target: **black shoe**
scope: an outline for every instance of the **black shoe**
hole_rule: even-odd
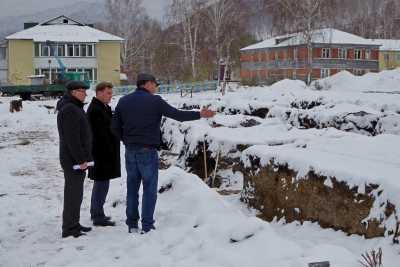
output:
[[[80,231],[75,231],[71,232],[63,232],[62,234],[62,238],[66,238],[72,236],[75,238],[77,238],[81,236],[85,236],[86,234]]]
[[[105,220],[109,221],[113,218],[110,216],[103,216],[105,217],[101,217],[101,220]],[[91,217],[92,222],[93,221],[97,219],[99,219],[99,218]]]
[[[83,232],[89,232],[93,229],[91,227],[87,227],[80,225],[79,226],[79,230]]]
[[[107,220],[97,220],[93,222],[93,225],[96,226],[104,227],[109,226],[114,226],[117,224],[113,221]]]

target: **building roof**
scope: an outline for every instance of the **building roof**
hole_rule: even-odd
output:
[[[83,42],[96,43],[102,41],[123,41],[123,38],[93,28],[64,16],[60,16],[28,29],[15,33],[6,37],[7,40],[32,40],[35,42],[44,42],[48,41],[57,42]]]
[[[333,44],[344,44],[367,45],[373,45],[380,46],[372,41],[359,36],[342,31],[331,28],[326,28],[324,29],[316,30],[312,35],[312,43]],[[293,34],[283,35],[268,39],[241,49],[242,51],[267,48],[271,48],[291,46],[302,45],[306,43],[303,33],[295,33]]]
[[[380,47],[380,51],[400,51],[400,40],[390,39],[374,39],[370,41],[372,41],[376,44],[381,45]]]

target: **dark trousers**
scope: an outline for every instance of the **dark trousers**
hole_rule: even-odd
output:
[[[104,206],[107,196],[109,189],[110,182],[109,180],[105,180],[103,181],[94,181],[91,198],[91,206],[90,210],[91,214],[91,217],[94,221],[99,220],[103,220],[105,216],[104,210]]]
[[[136,226],[140,217],[138,208],[139,204],[139,190],[142,182],[143,184],[142,209],[141,216],[142,214],[142,229],[148,231],[154,226],[154,214],[157,198],[158,176],[158,153],[156,149],[151,149],[132,146],[127,146],[125,155],[126,159],[127,181],[127,200],[126,215],[127,217],[126,224],[131,227]]]
[[[63,215],[63,219],[62,228],[63,232],[70,232],[79,230],[80,212],[83,196],[83,189],[84,181],[86,173],[82,171],[64,170],[65,183],[64,188],[64,198]]]

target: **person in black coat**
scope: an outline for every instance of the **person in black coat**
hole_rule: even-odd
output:
[[[59,135],[60,149],[59,153],[61,166],[64,172],[65,181],[64,194],[62,237],[65,238],[71,236],[78,237],[84,235],[84,232],[89,232],[91,228],[80,225],[80,209],[83,197],[83,186],[89,162],[93,160],[91,155],[92,147],[92,138],[90,126],[85,113],[83,109],[86,96],[86,90],[88,87],[85,83],[77,81],[71,81],[66,84],[67,92],[57,104],[58,115],[57,116],[57,124]]]
[[[103,207],[109,190],[110,180],[121,176],[120,149],[120,141],[111,131],[112,110],[109,104],[112,97],[112,91],[113,85],[108,82],[101,82],[96,87],[96,97],[93,98],[88,108],[87,113],[93,135],[93,144],[92,153],[95,163],[94,167],[89,169],[89,176],[94,182],[91,200],[91,217],[95,226],[114,226],[115,222],[111,221],[111,217],[106,216]]]

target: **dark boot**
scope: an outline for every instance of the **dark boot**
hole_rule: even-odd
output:
[[[102,219],[110,221],[112,218],[111,216],[106,216],[102,217]],[[91,218],[92,221],[96,220],[96,218],[92,217]]]
[[[104,227],[109,226],[114,226],[117,224],[113,221],[107,220],[94,220],[93,225],[96,226]]]
[[[63,232],[62,234],[62,238],[66,238],[71,236],[75,238],[79,238],[81,236],[85,236],[86,234],[80,231],[73,231],[69,232]]]
[[[80,225],[79,226],[79,230],[83,232],[89,232],[93,229],[91,227],[87,227]]]

